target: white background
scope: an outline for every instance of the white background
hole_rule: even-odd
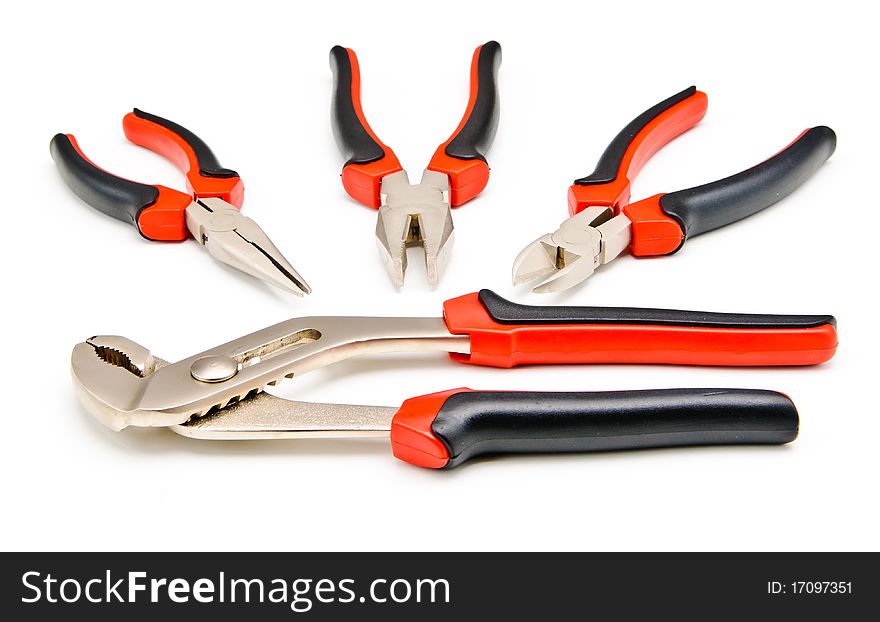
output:
[[[854,2],[739,3],[475,2],[410,3],[373,1],[317,3],[197,2],[18,3],[6,11],[0,45],[3,61],[4,282],[4,407],[0,546],[13,549],[722,549],[727,550],[878,549],[877,452],[877,152],[876,19]],[[839,318],[840,352],[829,364],[807,369],[709,369],[636,366],[576,366],[503,370],[457,365],[441,354],[351,361],[288,383],[278,392],[300,399],[397,405],[407,397],[460,386],[485,389],[590,390],[704,386],[770,388],[792,395],[801,412],[801,436],[791,446],[666,450],[611,454],[500,458],[441,473],[419,469],[393,459],[386,441],[213,443],[183,439],[163,430],[110,432],[80,408],[68,377],[69,350],[92,334],[125,334],[171,362],[293,315],[438,315],[443,300],[485,287],[524,303],[647,306],[744,312],[833,313]],[[839,148],[827,165],[791,198],[748,220],[693,240],[674,256],[649,261],[623,256],[576,289],[542,298],[509,284],[510,266],[519,248],[565,219],[567,189],[573,178],[589,173],[606,144],[634,115],[693,83],[710,95],[706,120],[657,154],[634,184],[633,199],[703,183],[744,169],[778,151],[806,127],[827,123],[838,132]],[[490,39],[502,43],[500,127],[489,157],[493,176],[485,193],[454,213],[458,239],[442,285],[430,291],[415,248],[403,291],[394,291],[373,245],[374,213],[347,198],[337,177],[342,163],[330,132],[328,50],[336,43],[355,48],[362,64],[364,110],[374,129],[415,177],[457,124],[466,104],[469,63],[474,46]],[[63,186],[47,150],[55,132],[74,132],[88,156],[120,175],[183,189],[183,177],[164,159],[125,142],[119,121],[134,106],[178,121],[208,141],[223,165],[240,171],[247,186],[245,212],[259,222],[316,291],[299,300],[219,265],[194,243],[150,244],[127,226],[88,208]]]

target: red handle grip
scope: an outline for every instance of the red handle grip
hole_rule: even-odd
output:
[[[513,304],[486,289],[477,294],[469,294],[444,303],[444,318],[451,333],[470,336],[471,354],[450,354],[457,361],[491,366],[508,367],[523,364],[613,363],[671,364],[723,366],[770,366],[811,365],[829,360],[837,350],[836,320],[830,315],[800,316],[715,313],[670,310],[603,307],[544,307]]]
[[[236,172],[222,167],[208,146],[197,136],[185,128],[169,120],[136,109],[123,118],[123,129],[126,136],[131,142],[155,152],[161,155],[173,163],[187,176],[187,187],[191,194],[201,197],[218,197],[238,208],[242,207],[244,195],[244,184]]]
[[[568,193],[569,212],[573,215],[590,206],[613,206],[616,212],[629,203],[631,183],[644,165],[657,151],[670,141],[695,125],[704,117],[708,104],[707,95],[693,87],[689,88],[661,102],[644,112],[626,126],[607,147],[591,175],[575,180]]]
[[[450,458],[448,449],[436,435],[432,426],[437,416],[449,397],[457,393],[471,391],[465,387],[411,398],[406,400],[393,418],[390,435],[393,453],[397,458],[414,465],[430,468],[445,468],[449,462]]]
[[[403,169],[393,151],[379,139],[366,120],[361,104],[361,79],[358,60],[354,50],[340,46],[333,46],[330,55],[330,63],[334,78],[334,85],[331,109],[331,119],[334,136],[346,160],[341,175],[342,182],[346,191],[352,198],[366,206],[374,208],[380,207],[381,178]]]
[[[797,409],[788,397],[777,392],[747,389],[692,388],[636,391],[584,392],[475,391],[459,389],[408,399],[392,419],[391,440],[395,456],[409,463],[430,468],[454,467],[480,455],[503,454],[588,452],[702,445],[706,446],[749,444],[776,445],[791,442],[797,437],[799,425]]]
[[[483,152],[487,150],[495,135],[499,114],[499,101],[497,83],[497,74],[501,59],[501,48],[497,42],[491,41],[476,48],[471,62],[469,101],[463,117],[453,134],[437,148],[427,168],[448,175],[450,187],[450,204],[454,207],[459,206],[481,193],[488,183],[490,169]]]

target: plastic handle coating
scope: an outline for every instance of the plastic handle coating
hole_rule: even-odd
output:
[[[444,305],[444,317],[450,333],[470,336],[470,354],[450,354],[455,360],[475,364],[504,367],[526,364],[612,363],[676,364],[726,366],[766,366],[809,365],[824,362],[833,357],[837,344],[836,320],[831,315],[786,315],[718,313],[657,309],[521,305],[508,301],[488,289],[477,293],[448,300]]]
[[[619,210],[629,202],[631,184],[645,163],[661,148],[670,141],[700,122],[707,112],[708,100],[706,94],[692,86],[658,103],[642,113],[621,130],[604,151],[593,172],[589,175],[575,180],[568,193],[569,211],[573,215],[590,206],[609,206]]]
[[[149,185],[125,179],[112,174],[97,166],[84,155],[72,135],[56,134],[50,142],[50,152],[62,179],[75,195],[92,207],[119,220],[134,225],[145,238],[153,240],[176,241],[185,239],[186,235],[184,212],[193,200],[189,195],[163,186]]]
[[[836,144],[836,136],[829,127],[820,126],[805,131],[785,149],[764,162],[743,172],[718,181],[689,189],[667,194],[659,194],[625,206],[623,210],[632,223],[631,252],[637,256],[654,256],[672,254],[682,247],[686,239],[727,225],[747,217],[772,205],[792,193],[820,168],[833,152]]]
[[[381,142],[367,123],[361,104],[361,81],[358,60],[353,50],[337,45],[330,50],[330,65],[333,76],[333,91],[331,103],[331,125],[336,142],[346,161],[342,173],[343,186],[351,197],[364,205],[375,208],[380,206],[381,178],[403,169],[392,150]]]
[[[772,205],[789,195],[814,174],[834,152],[836,144],[836,135],[828,126],[818,126],[805,131],[789,146],[774,156],[758,165],[740,173],[715,182],[664,195],[659,199],[661,210],[681,223],[686,239],[727,225],[747,217]]]
[[[133,112],[126,115],[123,120],[123,130],[126,136],[131,142],[161,155],[170,161],[186,175],[188,189],[192,195],[204,198],[215,197],[220,198],[240,209],[244,199],[244,185],[236,171],[222,167],[214,154],[205,142],[188,129],[172,121],[134,108]]]
[[[75,195],[95,209],[124,222],[137,226],[137,219],[140,211],[156,202],[159,196],[159,190],[156,186],[139,183],[116,176],[100,168],[91,162],[81,151],[73,136],[59,133],[53,137],[50,143],[50,153],[63,180]]]
[[[428,169],[447,174],[450,181],[450,202],[452,206],[458,206],[477,196],[487,186],[489,175],[489,168],[485,155],[496,134],[500,113],[500,102],[497,77],[502,58],[500,43],[489,41],[476,49],[472,58],[469,101],[464,116],[450,138],[439,146],[428,165]]]
[[[543,392],[472,392],[466,388],[408,400],[395,417],[392,426],[392,442],[395,455],[408,462],[426,467],[445,468],[456,466],[475,456],[488,454],[590,452],[702,445],[785,444],[797,438],[799,423],[796,407],[787,396],[773,391],[738,389],[683,389],[607,392],[549,393]]]

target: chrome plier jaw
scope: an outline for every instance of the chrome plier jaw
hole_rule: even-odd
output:
[[[269,284],[299,296],[311,293],[311,288],[287,260],[257,223],[241,213],[239,209],[220,198],[198,198],[187,207],[185,214],[186,227],[195,240],[201,244],[215,259]]]
[[[598,267],[611,261],[630,245],[631,237],[631,221],[623,214],[614,216],[612,207],[592,206],[564,221],[556,231],[542,236],[524,248],[513,263],[512,280],[515,285],[540,279],[532,291],[536,293],[547,293],[565,290],[588,278]]]
[[[222,409],[262,392],[265,388],[333,363],[363,354],[409,351],[469,352],[468,336],[450,334],[442,318],[380,318],[333,316],[295,318],[255,332],[172,364],[152,355],[148,349],[126,338],[115,336],[95,336],[75,346],[71,358],[72,375],[82,402],[90,412],[110,428],[118,430],[128,427],[161,427],[180,424]]]

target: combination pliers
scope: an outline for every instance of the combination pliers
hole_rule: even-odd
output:
[[[295,402],[264,393],[264,388],[354,356],[394,352],[448,352],[456,362],[502,367],[526,364],[627,363],[744,366],[811,365],[830,360],[837,348],[836,320],[830,315],[758,315],[609,307],[526,306],[509,302],[487,289],[446,301],[442,317],[312,317],[291,319],[171,364],[122,336],[94,336],[74,346],[71,360],[72,374],[79,398],[86,409],[114,431],[129,427],[167,427],[181,435],[205,439],[272,439],[390,435],[394,454],[404,461],[429,468],[451,467],[481,453],[572,452],[694,445],[787,443],[798,435],[798,414],[789,397],[772,391],[733,389],[689,389],[573,393],[451,390],[409,399],[399,409],[391,407]]]
[[[330,63],[334,80],[331,115],[334,136],[346,160],[341,175],[344,188],[353,199],[378,211],[376,237],[380,253],[394,284],[402,288],[407,263],[406,246],[424,246],[428,283],[433,286],[437,284],[448,260],[453,241],[453,222],[450,207],[457,207],[478,195],[488,183],[489,167],[484,156],[495,135],[499,114],[497,73],[501,60],[501,48],[497,42],[491,41],[476,48],[471,62],[469,100],[464,116],[452,136],[438,147],[418,184],[412,184],[393,151],[380,141],[367,122],[361,106],[359,64],[354,51],[338,45],[330,50]]]
[[[50,151],[63,180],[80,199],[99,211],[135,226],[145,239],[157,241],[182,241],[189,234],[216,259],[265,282],[300,296],[312,292],[309,286],[255,222],[239,213],[244,197],[244,185],[238,173],[221,166],[208,145],[191,131],[172,121],[135,109],[123,118],[123,131],[131,142],[162,155],[185,173],[188,193],[161,186],[139,183],[116,176],[95,165],[81,151],[73,135],[59,133],[51,140]]]
[[[706,113],[708,97],[692,86],[648,109],[628,124],[606,148],[592,174],[573,181],[568,193],[569,218],[553,233],[543,235],[522,250],[513,264],[512,277],[514,285],[537,280],[534,293],[545,293],[565,290],[587,279],[600,265],[608,263],[628,248],[637,257],[667,255],[677,252],[687,239],[725,226],[771,206],[797,189],[832,155],[836,145],[836,134],[827,126],[818,126],[804,131],[787,147],[769,159],[745,171],[711,183],[630,203],[631,183],[649,158],[672,139],[699,123]]]

